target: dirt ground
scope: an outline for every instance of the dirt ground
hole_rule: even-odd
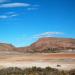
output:
[[[0,55],[0,68],[3,67],[16,67],[14,66],[21,67],[30,67],[34,66],[41,67],[45,67],[49,66],[54,68],[63,69],[64,70],[65,68],[65,70],[69,69],[67,70],[71,69],[75,69],[75,54],[62,54],[64,53],[58,54],[60,53],[55,54],[51,53],[53,54],[46,53],[44,54],[30,54],[16,55],[2,55],[4,56]],[[58,64],[62,66],[58,67],[57,66]]]
[[[56,59],[75,59],[75,54],[66,54],[60,53],[62,54],[58,53],[55,53],[57,54],[51,53],[52,54],[48,53],[50,54],[46,53],[48,54],[30,54],[26,55],[28,54],[24,55],[26,54],[20,55],[4,55],[2,56],[1,54],[0,59],[0,61],[28,61],[39,60],[43,60]]]

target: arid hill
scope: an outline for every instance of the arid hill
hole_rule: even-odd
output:
[[[16,48],[20,51],[27,52],[47,52],[45,53],[49,52],[47,53],[52,52],[54,53],[55,52],[60,52],[62,50],[74,50],[75,48],[75,39],[65,38],[55,38],[51,37],[47,37],[45,38],[41,38],[37,41],[30,45],[31,46],[26,47]]]
[[[0,51],[3,50],[7,51],[12,50],[14,50],[15,47],[13,45],[4,43],[0,43]]]
[[[41,38],[29,46],[27,47],[19,47],[17,48],[10,44],[0,43],[0,52],[1,50],[14,51],[27,53],[34,53],[38,52],[43,53],[55,53],[67,50],[67,51],[70,50],[74,50],[75,48],[75,39],[67,38],[55,38],[51,37],[47,37],[45,38]]]

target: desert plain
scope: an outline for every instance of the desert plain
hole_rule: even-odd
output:
[[[34,66],[39,67],[45,67],[50,66],[48,67],[56,68],[62,70],[66,70],[75,69],[75,54],[71,53],[33,53],[35,54],[31,53],[27,53],[29,54],[22,54],[18,55],[20,54],[12,55],[0,55],[0,68],[9,67],[21,67],[19,68],[32,67]]]

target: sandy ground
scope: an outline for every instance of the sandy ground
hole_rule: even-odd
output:
[[[56,68],[62,70],[60,69],[66,70],[75,69],[75,54],[28,54],[24,55],[6,55],[2,56],[1,54],[0,59],[0,68],[7,67],[21,67],[22,68],[35,66],[38,67],[45,67],[49,66],[53,68]],[[62,65],[60,67],[56,66],[58,65]]]
[[[28,62],[30,61],[22,62],[7,62],[4,61],[0,62],[0,68],[13,67],[25,68],[30,67],[37,66],[35,67],[40,67],[44,68],[50,66],[48,67],[56,68],[60,70],[68,70],[75,69],[75,64],[73,63],[65,63],[61,62],[63,63],[59,62],[42,62],[38,61]],[[60,65],[60,67],[56,66],[59,65]]]

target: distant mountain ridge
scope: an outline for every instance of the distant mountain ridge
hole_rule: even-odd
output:
[[[70,49],[74,50],[75,48],[75,39],[67,38],[58,38],[50,37],[46,37],[44,38],[40,38],[40,39],[29,46],[27,47],[20,47],[16,48],[16,47],[10,44],[0,43],[0,52],[2,50],[15,51],[27,53],[35,53],[39,52],[44,53],[42,52],[46,53],[44,52],[49,53],[60,52],[62,50],[66,51],[64,50],[70,50]]]
[[[11,45],[12,44],[0,43],[0,50],[5,50],[9,51],[10,50],[14,50],[15,46]]]

